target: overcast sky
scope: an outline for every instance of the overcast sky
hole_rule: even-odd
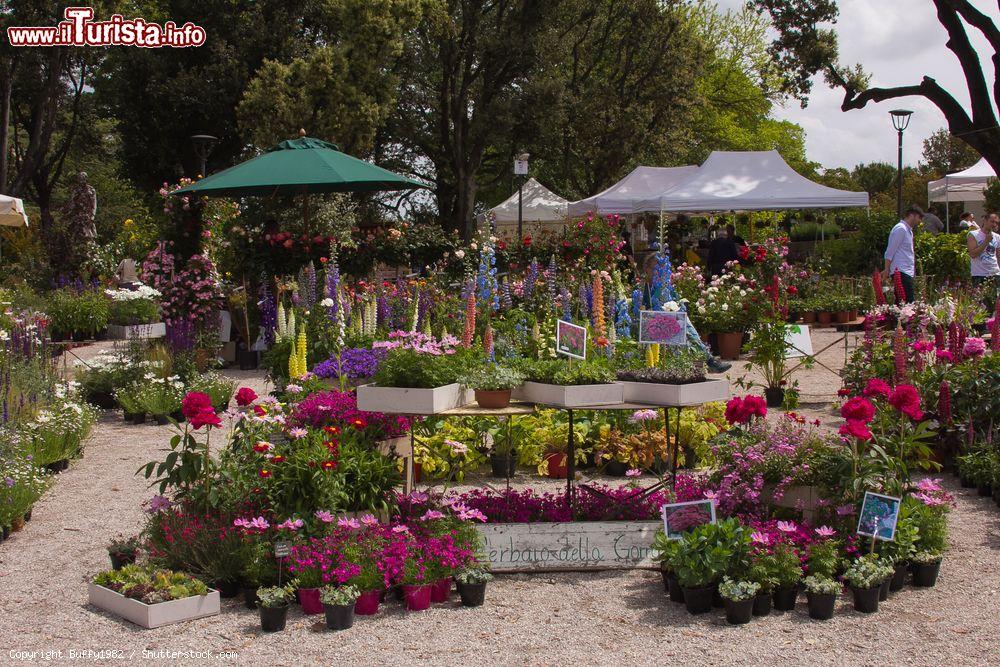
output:
[[[947,33],[937,20],[932,0],[839,0],[840,17],[836,27],[843,63],[861,63],[872,76],[872,86],[916,85],[924,75],[933,77],[962,103],[967,105],[968,96],[964,78],[957,60],[945,45]],[[802,109],[795,101],[776,111],[775,116],[798,123],[806,130],[807,157],[827,167],[852,167],[858,163],[876,161],[896,162],[896,137],[888,111],[895,108],[906,108],[915,111],[910,124],[904,135],[904,163],[913,164],[920,160],[923,140],[933,131],[946,125],[943,115],[927,100],[918,97],[895,99],[844,113],[840,109],[844,93],[828,88],[822,79],[816,79],[807,108]],[[966,26],[987,71],[987,84],[992,85],[992,66],[986,40],[973,28]],[[971,0],[976,7],[1000,20],[997,3],[986,0]],[[717,0],[721,8],[739,8],[743,0]]]

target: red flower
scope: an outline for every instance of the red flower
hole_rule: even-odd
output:
[[[188,418],[190,425],[196,430],[203,426],[213,426],[217,427],[222,425],[221,419],[219,417],[212,408],[210,408],[189,417]]]
[[[259,417],[264,417],[267,413],[263,407],[259,405],[255,405],[253,408],[255,414]]]
[[[841,416],[850,421],[859,421],[866,424],[871,422],[874,418],[876,410],[875,406],[869,401],[862,397],[853,397],[844,404],[841,409]]]
[[[268,443],[264,442],[258,442],[253,448],[254,451],[260,453],[265,453],[270,450],[272,446]]]
[[[767,413],[766,402],[762,397],[749,395],[744,397],[735,397],[727,403],[725,414],[727,420],[732,424],[743,424],[748,423],[754,416],[765,417]]]
[[[870,398],[879,397],[888,398],[890,394],[890,387],[885,381],[879,378],[871,378],[868,382],[862,393],[866,397]]]
[[[920,409],[920,403],[919,394],[914,386],[907,384],[903,384],[896,387],[889,396],[889,403],[901,413],[914,420],[919,420],[924,416]]]
[[[740,246],[738,253],[740,259],[745,260],[749,258],[750,252],[749,248],[746,246]]]
[[[258,395],[250,387],[242,387],[237,392],[235,396],[236,401],[239,406],[247,406],[257,399]]]
[[[849,396],[851,392],[849,390],[845,388],[840,388],[837,393],[839,397],[845,397]]]
[[[326,426],[322,429],[326,432],[333,435],[340,435],[341,431],[340,427],[336,426]]]
[[[321,468],[326,471],[332,471],[336,469],[337,465],[335,461],[330,460],[326,460],[320,464]]]
[[[200,413],[207,410],[213,411],[211,399],[207,394],[200,392],[189,392],[183,397],[181,410],[183,415],[190,420]]]
[[[862,441],[867,441],[871,439],[872,435],[867,426],[864,422],[849,419],[840,427],[839,432],[842,435],[856,438]]]
[[[270,460],[274,463],[280,463],[285,461],[286,457],[282,455],[276,455]]]
[[[262,469],[258,471],[258,476],[265,479],[269,478],[272,476],[272,472],[270,470],[266,469]]]
[[[792,285],[788,286],[787,290],[790,295],[797,295],[798,291],[796,286]]]
[[[523,240],[523,244],[526,248],[527,247],[531,245],[532,240],[531,236],[525,236]]]
[[[356,419],[352,421],[352,425],[356,430],[360,431],[365,429],[367,425],[365,421],[360,418],[356,418]]]

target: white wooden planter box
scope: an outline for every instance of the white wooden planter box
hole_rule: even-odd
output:
[[[212,589],[205,595],[192,597],[149,605],[137,600],[126,597],[112,590],[90,582],[89,587],[89,601],[92,605],[126,619],[145,628],[154,628],[174,623],[216,615],[220,613],[220,596],[218,591]]]
[[[435,414],[466,405],[474,400],[474,394],[472,390],[465,389],[457,383],[431,389],[416,388],[382,387],[371,384],[359,386],[357,390],[357,399],[358,409],[363,411],[396,414],[422,415]]]
[[[718,401],[726,401],[731,397],[729,381],[722,379],[694,383],[674,385],[668,384],[622,381],[624,401],[662,406],[693,406]]]
[[[663,524],[659,521],[609,521],[601,522],[523,523],[477,524],[476,528],[485,539],[485,554],[493,571],[501,572],[603,570],[613,569],[658,568],[651,558],[651,545],[656,532]]]
[[[148,339],[165,337],[166,333],[165,324],[161,322],[156,323],[126,326],[124,325],[109,325],[107,330],[109,339],[126,340],[136,338]]]
[[[572,408],[609,405],[619,404],[623,402],[623,387],[618,383],[568,386],[547,384],[527,381],[523,384],[521,388],[512,393],[513,398],[530,402],[565,408]]]

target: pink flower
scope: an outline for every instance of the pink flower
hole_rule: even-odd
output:
[[[322,522],[327,524],[335,522],[335,516],[331,513],[327,511],[323,510],[319,510],[314,513],[314,516]]]
[[[824,538],[829,538],[834,536],[836,532],[833,528],[824,525],[819,527],[815,529],[816,534]]]
[[[841,411],[841,416],[848,420],[855,420],[867,423],[871,422],[874,418],[876,410],[875,406],[868,400],[862,397],[853,397],[843,404]]]
[[[643,409],[641,410],[637,410],[630,416],[630,421],[637,423],[648,421],[652,421],[658,419],[658,414],[655,410],[649,409]]]
[[[836,508],[836,514],[839,516],[849,516],[855,514],[855,507],[852,505],[841,505]]]
[[[792,533],[796,532],[797,528],[796,524],[794,522],[786,521],[777,521],[777,527],[781,532],[788,533]]]
[[[872,398],[879,397],[888,398],[891,390],[888,384],[883,380],[879,378],[871,378],[862,393],[866,397]]]
[[[302,439],[308,435],[308,430],[304,428],[292,428],[289,432],[290,436],[295,439]]]
[[[916,483],[916,488],[922,491],[928,492],[941,491],[942,489],[939,479],[923,478]]]
[[[626,470],[626,477],[635,478],[642,476],[642,470],[634,468]]]
[[[770,539],[768,535],[759,531],[754,531],[751,535],[751,541],[758,544],[767,545],[770,543]]]
[[[939,497],[925,493],[917,493],[912,495],[912,497],[918,500],[925,505],[932,507],[935,506],[941,506],[946,504],[945,500]]]
[[[288,384],[285,388],[285,392],[292,394],[297,394],[302,392],[303,388],[296,384]]]
[[[391,530],[395,533],[400,534],[409,533],[408,527],[404,525],[395,525]]]
[[[172,504],[169,499],[162,495],[154,495],[147,503],[147,513],[154,514],[161,510],[169,508]]]
[[[353,529],[351,530],[360,528],[361,524],[357,519],[353,518],[340,518],[337,523],[338,527],[342,528]]]
[[[939,349],[935,352],[938,361],[954,362],[954,356],[949,350],[945,349]]]
[[[920,400],[918,391],[914,386],[907,384],[902,384],[895,387],[889,397],[889,403],[904,415],[916,421],[922,419],[923,415],[920,409]]]
[[[986,349],[986,343],[982,338],[976,337],[967,338],[963,347],[963,352],[966,356],[975,357],[983,355]]]
[[[370,527],[379,524],[379,520],[371,514],[364,514],[360,519],[362,525]]]
[[[288,530],[292,531],[297,530],[303,527],[304,523],[302,519],[292,519],[290,518],[281,523],[277,525],[278,530]]]
[[[427,521],[439,519],[444,518],[445,515],[441,512],[436,510],[428,510],[420,517],[422,521]]]
[[[250,528],[263,531],[268,529],[270,525],[268,521],[262,517],[258,516],[250,521],[247,527]]]
[[[236,392],[235,398],[238,406],[248,406],[259,397],[254,390],[248,387],[242,387]]]
[[[844,436],[855,438],[863,442],[871,441],[872,435],[866,424],[861,421],[848,419],[840,428],[839,433]]]

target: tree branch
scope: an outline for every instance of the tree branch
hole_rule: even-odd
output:
[[[973,121],[979,126],[992,126],[996,124],[996,117],[993,111],[991,95],[987,87],[979,55],[971,44],[963,23],[954,5],[954,0],[934,0],[939,21],[947,31],[950,39],[945,44],[957,57],[962,67],[966,80],[971,102]]]
[[[841,107],[843,111],[863,108],[870,102],[880,102],[888,100],[912,96],[922,96],[936,105],[946,117],[953,135],[968,131],[973,128],[973,122],[959,103],[931,77],[925,76],[920,84],[887,88],[870,88],[858,94],[849,88],[845,89],[845,97]]]

